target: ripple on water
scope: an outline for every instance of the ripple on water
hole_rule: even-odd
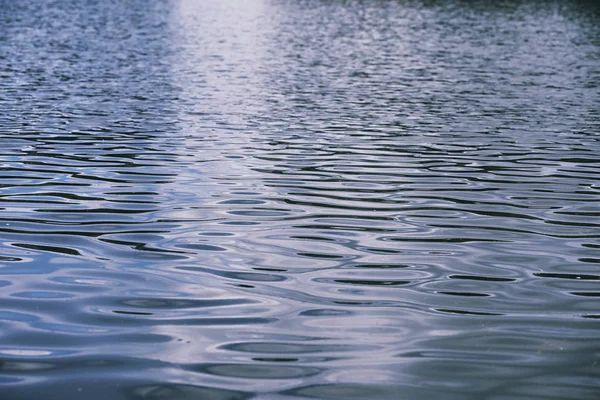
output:
[[[514,2],[465,4],[461,2],[238,2],[161,0],[76,4],[71,0],[45,1],[3,3],[0,71],[0,241],[0,394],[14,400],[47,399],[359,399],[435,398],[594,399],[598,388],[598,265],[599,211],[598,14],[591,2]]]

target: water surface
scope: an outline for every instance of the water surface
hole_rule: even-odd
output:
[[[456,1],[205,1],[177,0],[0,2],[0,398],[12,400],[49,399],[469,399],[596,399],[600,390],[600,281],[600,159],[600,9],[591,1],[507,1],[497,5]]]

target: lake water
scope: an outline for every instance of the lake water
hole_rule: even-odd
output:
[[[254,0],[0,1],[0,399],[7,400],[253,399],[260,400],[339,399],[450,399],[454,400],[599,399],[600,389],[600,6],[594,1],[380,1]]]

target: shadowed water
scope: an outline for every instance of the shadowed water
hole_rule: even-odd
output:
[[[437,1],[212,1],[173,0],[0,2],[0,398],[9,400],[60,399],[246,399],[269,400],[318,399],[596,399],[600,390],[600,195],[600,9],[594,2],[526,1],[485,2]]]

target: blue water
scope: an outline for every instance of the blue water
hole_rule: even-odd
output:
[[[0,1],[0,400],[70,399],[245,399],[268,400],[333,399],[449,399],[453,400],[598,399],[600,395],[600,6],[594,1],[380,1],[254,0]]]

